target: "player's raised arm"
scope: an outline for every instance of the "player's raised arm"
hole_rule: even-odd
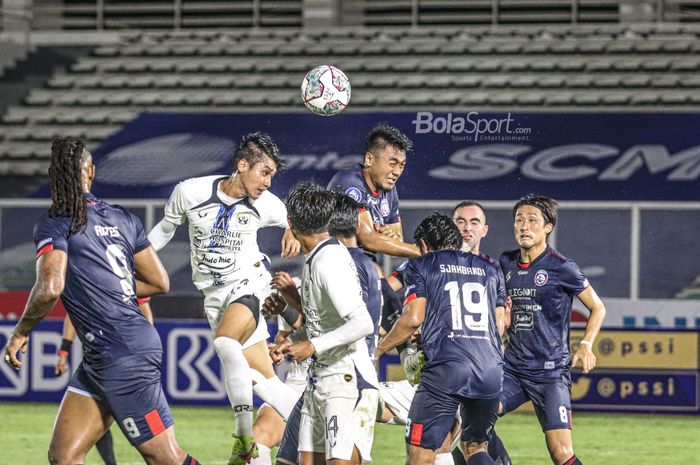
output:
[[[186,214],[187,210],[187,205],[185,193],[185,188],[182,181],[174,189],[164,209],[164,218],[148,233],[148,238],[155,251],[158,251],[165,247],[175,234],[177,227],[185,222],[187,218]]]
[[[592,346],[599,332],[606,314],[605,306],[593,287],[590,285],[578,295],[579,300],[587,307],[590,313],[583,338],[580,342],[578,347],[572,358],[572,366],[573,368],[580,359],[582,361],[583,373],[588,373],[595,368],[596,362],[596,358],[592,350]]]
[[[17,358],[18,351],[26,352],[29,332],[50,312],[63,292],[67,265],[67,254],[62,250],[55,249],[41,254],[38,259],[36,267],[37,271],[36,281],[31,291],[25,309],[6,346],[4,359],[9,365],[17,369],[23,365]]]
[[[413,244],[405,243],[398,238],[383,233],[377,230],[371,217],[369,212],[365,211],[360,214],[358,233],[358,237],[363,247],[377,253],[384,253],[393,256],[413,258],[420,255],[418,248]]]

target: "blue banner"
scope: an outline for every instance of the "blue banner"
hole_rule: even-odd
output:
[[[163,344],[162,382],[166,397],[171,404],[206,405],[230,405],[225,390],[219,361],[212,342],[210,327],[206,321],[183,320],[177,321],[157,322],[155,326]],[[61,343],[62,320],[44,320],[32,331],[27,353],[20,356],[23,364],[20,370],[14,370],[5,363],[0,363],[0,400],[11,401],[60,402],[70,380],[70,375],[81,361],[81,352],[79,342],[75,344],[70,356],[68,373],[57,377],[54,372],[57,360],[56,354]],[[0,347],[4,347],[16,322],[4,321],[0,323]],[[271,334],[276,333],[276,327],[270,325]],[[256,398],[256,405],[260,405],[260,401]]]
[[[177,182],[186,178],[214,174],[229,174],[232,170],[232,153],[242,135],[255,131],[267,131],[278,144],[287,162],[287,169],[276,177],[271,190],[282,197],[299,180],[312,179],[324,184],[339,170],[361,162],[364,152],[364,137],[377,122],[385,121],[403,130],[414,141],[414,150],[397,188],[402,199],[465,199],[513,200],[531,191],[563,200],[700,200],[700,137],[695,129],[700,125],[700,114],[674,113],[483,113],[466,111],[462,113],[350,113],[325,118],[305,113],[281,114],[201,114],[147,113],[141,115],[108,140],[94,152],[98,175],[92,191],[102,197],[127,198],[167,198]],[[46,187],[38,195],[45,196],[49,193]]]
[[[573,373],[573,383],[571,397],[574,410],[636,411],[637,412],[700,413],[700,406],[698,396],[698,371],[686,371],[688,372],[646,370],[632,371],[597,369],[590,374]]]

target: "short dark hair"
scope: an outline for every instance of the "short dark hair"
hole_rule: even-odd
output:
[[[315,234],[328,231],[328,227],[331,216],[334,212],[336,203],[332,193],[328,191],[319,185],[311,182],[305,181],[296,184],[289,192],[286,203],[288,217],[292,224],[293,228],[303,234]]]
[[[329,233],[335,237],[350,238],[356,236],[359,223],[360,204],[350,197],[339,192],[332,192],[335,199],[335,207],[329,223]]]
[[[369,134],[367,135],[365,145],[365,151],[373,153],[376,151],[384,149],[388,144],[407,153],[411,151],[413,145],[411,140],[403,133],[399,129],[384,122],[382,122],[373,127]]]
[[[479,208],[483,213],[485,218],[486,216],[486,211],[482,204],[476,201],[470,200],[466,200],[459,203],[453,208],[452,214],[453,218],[457,210],[464,207],[475,206]]]
[[[246,135],[242,138],[234,153],[234,170],[237,171],[239,161],[246,160],[250,166],[262,160],[265,155],[269,156],[275,163],[279,171],[284,167],[284,161],[280,156],[279,149],[269,134],[261,132],[255,132]]]
[[[416,229],[414,233],[414,238],[417,243],[421,238],[429,246],[431,250],[454,249],[459,249],[462,244],[462,239],[459,230],[452,220],[447,216],[436,212],[423,220]]]
[[[519,208],[524,205],[530,205],[540,210],[546,224],[551,224],[555,227],[557,220],[557,203],[554,199],[547,197],[533,194],[529,194],[523,197],[514,205],[512,213],[514,218],[515,217]]]

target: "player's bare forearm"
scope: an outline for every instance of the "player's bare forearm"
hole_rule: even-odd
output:
[[[496,307],[496,320],[499,336],[503,336],[506,327],[506,323],[505,308],[501,306]]]
[[[25,337],[31,330],[38,323],[52,310],[64,289],[67,264],[67,254],[60,250],[52,250],[40,256],[36,263],[37,274],[35,283],[31,291],[24,311],[15,329],[15,333]]]
[[[388,334],[378,343],[378,351],[385,353],[401,344],[405,342],[413,335],[423,322],[425,318],[425,308],[426,298],[418,298],[411,302],[405,307],[402,314]]]
[[[168,275],[153,247],[149,246],[134,255],[134,268],[137,278],[135,279],[136,285],[136,293],[137,297],[147,297],[158,294],[167,293],[170,285]]]
[[[420,251],[416,245],[403,242],[397,239],[382,234],[372,230],[371,232],[361,233],[359,235],[360,242],[362,243],[363,247],[377,253],[382,253],[398,257],[414,258],[420,256]]]
[[[590,312],[583,338],[583,340],[587,341],[592,344],[595,340],[602,326],[606,313],[605,306],[593,288],[591,285],[578,295],[579,300],[587,307]]]

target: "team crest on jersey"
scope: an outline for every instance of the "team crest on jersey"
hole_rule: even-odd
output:
[[[390,212],[388,200],[385,198],[381,200],[380,207],[380,212],[382,216],[388,216]]]
[[[357,202],[361,202],[362,200],[362,192],[356,187],[351,187],[347,189],[346,188],[345,195],[346,195],[351,198]]]
[[[249,224],[251,218],[251,214],[247,212],[245,213],[239,213],[236,218],[238,225],[245,226]]]
[[[536,286],[540,287],[545,285],[548,281],[548,273],[544,270],[538,270],[535,275],[534,281]]]

